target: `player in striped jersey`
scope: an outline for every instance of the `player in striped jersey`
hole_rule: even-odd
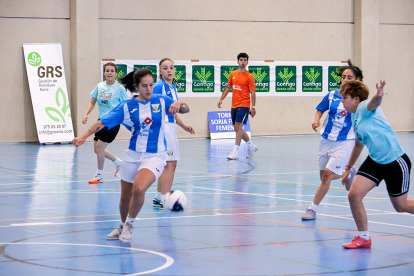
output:
[[[401,147],[396,134],[392,129],[380,107],[384,94],[383,89],[386,83],[383,81],[376,85],[377,93],[373,96],[371,100],[368,100],[369,91],[365,84],[359,81],[351,81],[341,87],[342,102],[346,110],[352,114],[352,120],[356,138],[354,147],[348,162],[349,168],[354,165],[365,145],[367,147],[369,154],[367,158],[360,167],[348,195],[349,200],[352,213],[358,229],[358,235],[349,243],[343,245],[343,247],[348,249],[371,248],[371,240],[369,236],[367,214],[362,201],[366,194],[376,186],[383,180],[385,181],[388,193],[391,201],[394,207],[397,212],[406,212],[414,214],[414,200],[408,200],[408,193],[410,181],[410,176],[411,164],[410,160]],[[348,172],[345,172],[343,180],[346,185]]]
[[[351,120],[351,114],[345,110],[341,101],[342,97],[339,93],[339,89],[328,93],[316,108],[317,110],[312,127],[316,132],[320,124],[320,120],[324,112],[329,111],[323,124],[321,132],[322,139],[320,143],[319,152],[319,166],[321,183],[315,195],[312,203],[302,216],[302,220],[312,220],[316,219],[316,213],[320,203],[323,199],[329,190],[331,181],[342,177],[342,170],[350,170],[350,181],[352,184],[352,179],[356,172],[353,168],[345,166],[353,148],[355,136]],[[362,81],[363,77],[361,70],[357,67],[352,65],[349,59],[348,66],[339,67],[338,73],[341,78],[341,86],[349,81],[357,79]],[[345,185],[346,189],[349,190],[349,185]]]
[[[162,174],[158,180],[156,197],[153,200],[153,206],[163,209],[163,202],[165,194],[171,191],[172,186],[177,163],[180,158],[179,147],[177,135],[177,128],[176,124],[191,134],[195,134],[194,129],[190,126],[185,124],[178,115],[167,114],[166,119],[165,132],[165,136],[167,144],[167,164]],[[177,87],[173,84],[173,80],[175,73],[175,69],[173,61],[168,58],[164,58],[159,62],[160,80],[154,85],[154,95],[162,95],[170,97],[174,100],[178,100]]]
[[[130,242],[133,229],[133,223],[143,205],[146,191],[157,179],[161,175],[166,164],[166,144],[164,135],[165,117],[167,113],[173,114],[178,113],[186,113],[190,110],[186,104],[175,101],[170,98],[165,96],[153,95],[153,76],[150,70],[146,69],[142,69],[130,73],[122,79],[120,79],[120,83],[124,84],[131,92],[138,91],[139,95],[131,99],[120,104],[109,113],[102,117],[83,135],[74,139],[72,142],[76,147],[82,145],[89,136],[98,131],[106,127],[110,129],[115,126],[121,123],[129,129],[132,133],[128,149],[125,155],[120,169],[117,175],[121,180],[121,195],[119,207],[121,218],[121,224],[111,233],[106,238],[112,240],[118,239],[124,242]]]

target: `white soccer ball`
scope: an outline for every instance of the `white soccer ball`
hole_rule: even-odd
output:
[[[187,205],[187,198],[184,193],[178,190],[172,190],[172,191],[166,194],[164,198],[164,207],[169,211],[173,212],[177,212],[181,211],[182,212],[186,209]]]

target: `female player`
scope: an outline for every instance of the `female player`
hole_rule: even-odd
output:
[[[172,186],[177,163],[180,158],[179,149],[179,145],[177,137],[177,130],[176,123],[186,131],[192,134],[195,134],[194,129],[192,127],[185,124],[178,115],[167,114],[165,128],[165,136],[167,144],[167,164],[162,174],[158,180],[156,197],[153,200],[153,205],[163,210],[163,202],[165,194],[171,191]],[[168,58],[164,58],[159,62],[160,74],[160,80],[154,85],[154,95],[162,95],[170,97],[175,101],[178,101],[177,88],[173,83],[173,79],[175,74],[175,69],[173,61]]]
[[[139,95],[118,105],[114,110],[99,119],[85,134],[80,137],[75,138],[72,142],[75,146],[79,146],[83,144],[88,136],[106,127],[110,129],[122,123],[132,132],[129,147],[125,154],[123,163],[117,175],[121,180],[121,194],[119,207],[121,218],[121,224],[111,233],[106,238],[111,240],[118,239],[124,242],[130,242],[133,229],[133,223],[143,205],[146,191],[157,179],[161,175],[166,164],[166,147],[164,134],[165,116],[169,111],[170,114],[181,113],[186,113],[190,110],[187,105],[178,101],[174,102],[171,98],[164,96],[152,95],[153,91],[153,76],[150,70],[146,69],[142,69],[130,73],[119,81],[132,92],[138,91]]]
[[[88,106],[82,121],[85,125],[88,119],[88,115],[93,109],[97,102],[99,109],[99,118],[105,115],[115,108],[118,104],[124,101],[128,98],[125,88],[121,85],[115,79],[117,72],[117,66],[111,62],[104,65],[104,69],[105,81],[98,83],[95,88],[91,93],[92,98]],[[121,165],[121,160],[105,149],[116,137],[119,131],[120,127],[119,125],[109,130],[103,129],[96,133],[94,139],[94,150],[97,156],[98,167],[94,178],[89,181],[89,184],[103,183],[103,171],[105,158],[111,159],[116,167],[115,175],[116,175]]]
[[[356,138],[354,147],[349,160],[347,167],[352,168],[359,156],[364,146],[367,146],[369,155],[360,167],[355,177],[348,196],[352,213],[358,229],[358,235],[349,243],[343,245],[343,247],[348,249],[371,248],[371,242],[368,229],[367,215],[362,201],[366,194],[383,180],[385,181],[388,193],[391,201],[394,207],[397,212],[403,212],[414,213],[414,200],[408,200],[408,194],[410,179],[411,162],[399,144],[397,136],[389,124],[380,107],[384,94],[383,89],[386,83],[385,80],[376,85],[377,92],[370,101],[368,99],[369,91],[365,84],[359,81],[350,81],[341,88],[342,102],[346,110],[352,113],[352,120]],[[347,184],[349,171],[346,171],[342,180],[345,185]]]
[[[331,181],[342,177],[342,171],[350,168],[344,168],[347,161],[353,148],[355,136],[351,121],[351,113],[346,112],[341,101],[342,98],[339,93],[339,89],[328,93],[316,108],[317,109],[314,121],[311,127],[316,131],[320,124],[320,120],[324,112],[329,111],[326,117],[321,131],[322,135],[319,150],[319,166],[321,183],[315,195],[312,203],[302,216],[302,220],[312,220],[316,219],[316,213],[320,203],[330,188]],[[342,86],[349,81],[356,79],[362,81],[363,77],[362,72],[358,67],[352,65],[351,61],[348,59],[348,66],[339,67],[338,74],[341,78],[340,86]],[[352,167],[350,170],[350,183],[352,179],[356,172]],[[350,186],[345,186],[348,191]]]

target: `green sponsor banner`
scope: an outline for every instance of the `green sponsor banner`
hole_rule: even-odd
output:
[[[328,91],[336,90],[340,89],[340,87],[339,83],[341,80],[341,76],[336,75],[338,74],[338,72],[339,66],[329,66],[328,69]]]
[[[297,83],[297,79],[296,66],[276,66],[276,84],[275,88],[276,92],[296,92]]]
[[[154,84],[157,80],[157,75],[158,71],[157,70],[157,66],[155,65],[134,65],[133,69],[134,71],[136,70],[143,69],[145,68],[150,70],[153,74]]]
[[[215,84],[214,79],[214,66],[206,65],[193,65],[192,68],[192,91],[195,92],[214,92],[214,88]]]
[[[249,71],[253,76],[255,80],[256,84],[256,92],[269,92],[270,90],[270,67],[268,66],[249,66]]]
[[[323,70],[322,66],[302,66],[302,91],[305,92],[321,92],[322,90],[322,76]]]
[[[175,65],[174,68],[175,66],[174,84],[175,84],[177,88],[177,92],[182,93],[186,92],[186,66],[184,65]]]
[[[222,65],[220,71],[220,83],[221,81],[220,87],[220,91],[223,92],[229,80],[230,74],[233,71],[238,69],[238,66],[232,66]],[[232,90],[230,87],[230,92],[232,92]]]
[[[115,80],[117,80],[117,82],[119,78],[127,74],[127,65],[125,64],[115,64],[117,68],[117,75],[115,76]],[[104,74],[103,78],[104,82],[106,79]]]

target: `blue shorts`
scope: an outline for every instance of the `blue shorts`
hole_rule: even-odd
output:
[[[247,122],[250,109],[246,107],[239,107],[235,108],[232,108],[231,111],[231,115],[233,126],[236,122],[238,123],[242,123],[245,125]]]

